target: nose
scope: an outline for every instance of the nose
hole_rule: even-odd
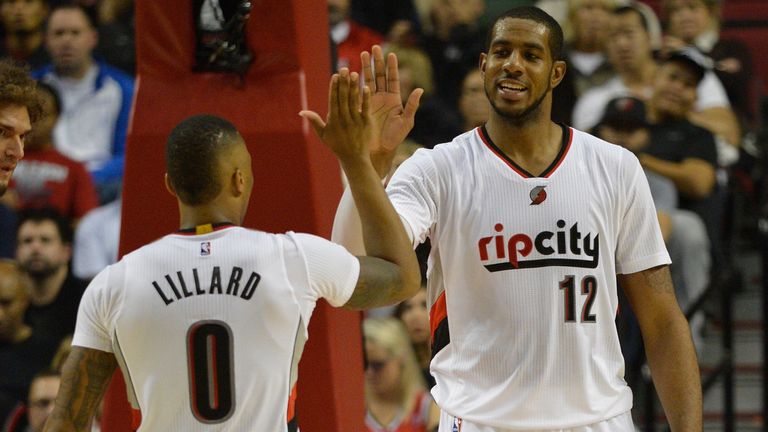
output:
[[[16,135],[8,141],[10,141],[5,150],[5,155],[10,157],[16,161],[21,160],[24,156],[24,143],[20,135]]]
[[[518,50],[514,50],[507,58],[503,66],[505,71],[512,73],[518,73],[522,71],[521,55]]]

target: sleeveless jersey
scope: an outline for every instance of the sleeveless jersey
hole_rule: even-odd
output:
[[[433,351],[431,371],[437,381],[431,392],[440,408],[449,414],[492,427],[515,429],[561,429],[596,423],[632,409],[632,394],[624,379],[624,363],[614,322],[618,307],[616,273],[633,273],[670,262],[661,234],[646,179],[636,157],[625,149],[563,126],[563,145],[557,158],[542,175],[534,177],[510,160],[490,139],[483,128],[477,128],[431,150],[419,150],[399,168],[387,188],[391,200],[417,245],[429,236],[432,247],[428,264],[428,291]]]
[[[351,297],[359,272],[359,261],[340,246],[308,234],[270,234],[237,227],[229,227],[201,235],[172,234],[128,254],[122,260],[99,273],[88,288],[81,302],[73,345],[115,353],[126,380],[128,396],[134,408],[141,411],[141,431],[190,431],[194,430],[241,431],[249,430],[286,431],[291,393],[296,380],[297,367],[307,336],[309,319],[318,298],[323,297],[336,307],[344,304]]]

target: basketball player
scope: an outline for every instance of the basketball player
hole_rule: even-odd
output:
[[[617,277],[638,317],[654,381],[673,431],[701,431],[702,404],[698,366],[687,323],[678,306],[667,266],[670,261],[659,230],[649,189],[638,160],[629,152],[574,129],[551,122],[552,90],[565,75],[565,63],[561,60],[562,32],[556,21],[539,9],[526,7],[509,10],[495,21],[479,65],[491,109],[488,123],[431,150],[420,150],[402,164],[387,186],[388,195],[415,246],[430,237],[432,247],[429,261],[428,290],[433,356],[430,369],[438,384],[431,390],[442,411],[439,432],[544,431],[634,432],[630,413],[633,395],[624,380],[624,364],[614,322],[617,311]],[[374,46],[374,72],[364,69],[364,80],[376,86],[372,105],[382,137],[395,137],[393,124],[401,121],[403,109],[399,96],[395,57],[389,56],[386,64],[379,48]],[[355,224],[367,217],[355,218],[353,201],[345,194],[335,221],[334,238],[356,251],[361,249]],[[380,176],[386,174],[394,142],[386,140],[372,150]],[[312,114],[314,127],[322,134],[322,123]],[[408,128],[401,128],[399,138],[405,137]],[[362,53],[364,66],[369,54]]]
[[[39,116],[41,111],[40,103],[35,90],[35,81],[31,79],[26,71],[7,60],[0,61],[0,196],[4,195],[9,183],[17,162],[23,157],[24,139],[30,131],[33,123]]]
[[[141,414],[139,431],[296,431],[293,404],[297,367],[307,336],[309,320],[318,298],[323,297],[332,305],[356,309],[394,303],[418,292],[421,277],[415,255],[366,153],[370,138],[363,127],[335,130],[335,140],[362,143],[344,166],[357,199],[370,206],[371,227],[387,230],[385,242],[366,234],[370,256],[354,257],[342,247],[315,236],[295,233],[270,234],[241,227],[253,185],[250,153],[234,126],[221,118],[205,115],[185,119],[171,133],[166,146],[166,187],[178,200],[181,229],[129,254],[97,275],[82,298],[71,354],[63,369],[62,388],[45,431],[84,431],[117,365],[123,371],[131,403]],[[367,123],[367,115],[357,112],[352,122]]]

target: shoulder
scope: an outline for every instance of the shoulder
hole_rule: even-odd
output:
[[[607,160],[619,162],[628,158],[636,158],[630,151],[616,144],[610,143],[591,134],[572,127],[570,130],[572,135],[571,139],[573,148],[577,150],[585,153],[585,155]]]
[[[124,91],[128,90],[132,91],[134,84],[134,78],[128,74],[121,70],[104,62],[98,62],[99,74],[96,80],[101,82],[106,79],[110,79],[117,83]]]

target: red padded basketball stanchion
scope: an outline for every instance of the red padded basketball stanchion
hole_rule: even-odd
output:
[[[195,40],[192,15],[192,1],[136,1],[136,20],[138,76],[135,110],[127,147],[120,253],[125,254],[178,228],[176,202],[165,190],[163,184],[165,139],[174,125],[189,115],[203,113],[220,115],[232,121],[241,132],[253,156],[255,185],[245,226],[261,230],[280,232],[291,230],[309,232],[328,237],[336,205],[341,193],[340,171],[335,158],[313,135],[297,113],[304,108],[321,109],[327,106],[327,85],[331,71],[326,2],[300,0],[255,0],[246,31],[248,44],[256,59],[242,82],[235,75],[219,73],[192,73]],[[300,365],[297,412],[302,432],[352,431],[362,430],[364,417],[362,354],[359,314],[332,309],[321,301],[312,319],[309,342]],[[106,397],[101,429],[107,432],[131,431],[131,415],[121,377],[116,375]]]

